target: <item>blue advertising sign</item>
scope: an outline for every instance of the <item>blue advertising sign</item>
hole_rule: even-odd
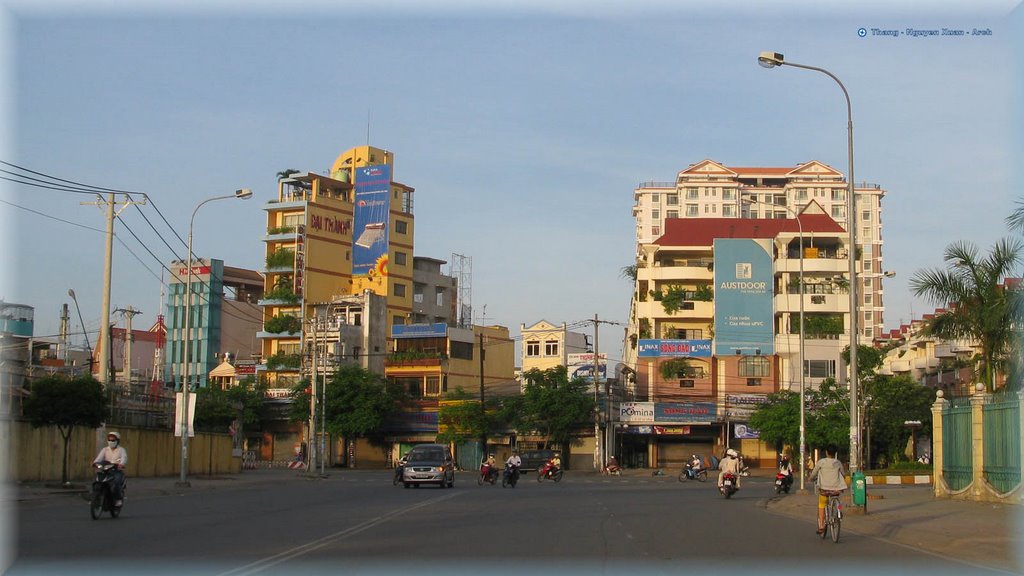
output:
[[[683,403],[655,403],[654,410],[654,421],[660,423],[707,423],[715,420],[717,407],[714,402],[685,402]]]
[[[651,339],[639,339],[638,344],[638,356],[643,357],[712,357],[712,340],[683,340],[667,339],[663,340]]]
[[[353,234],[353,276],[387,276],[388,228],[390,209],[391,165],[376,165],[359,168],[355,171],[355,196]]]
[[[772,355],[774,351],[773,267],[770,240],[762,239],[714,239],[715,320],[715,355],[751,354]]]
[[[419,324],[399,325],[401,324],[392,325],[392,338],[436,337],[443,337],[447,336],[447,329],[448,327],[446,323],[435,323],[431,324]]]

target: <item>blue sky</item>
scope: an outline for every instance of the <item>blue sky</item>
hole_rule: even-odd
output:
[[[3,126],[0,160],[84,184],[148,193],[158,207],[128,207],[121,215],[140,243],[119,222],[114,250],[112,308],[132,306],[143,311],[134,326],[151,325],[160,306],[160,265],[176,257],[141,216],[145,214],[181,258],[192,209],[202,200],[248,186],[255,199],[210,203],[198,213],[194,230],[195,253],[240,267],[261,268],[265,202],[276,195],[276,172],[288,168],[325,172],[341,151],[368,143],[395,152],[395,179],[415,188],[416,253],[446,260],[455,252],[472,258],[474,320],[517,328],[542,320],[571,324],[594,317],[625,324],[632,287],[619,272],[634,260],[633,190],[641,181],[671,181],[678,171],[707,157],[732,166],[792,166],[815,159],[847,172],[845,102],[837,85],[824,75],[793,68],[762,70],[755,61],[761,50],[783,52],[790,61],[827,68],[843,81],[853,100],[856,180],[879,184],[888,191],[883,206],[885,268],[898,274],[885,285],[887,328],[934,310],[935,304],[912,298],[907,282],[917,269],[943,267],[942,251],[951,242],[968,239],[985,251],[1008,232],[1003,221],[1021,195],[1011,159],[1021,157],[1018,104],[1021,13],[1015,2],[898,2],[780,3],[738,2],[723,10],[706,3],[499,2],[484,10],[467,3],[433,3],[429,12],[411,2],[343,3],[224,3],[38,2],[7,0],[2,22]],[[5,247],[0,298],[36,307],[36,334],[56,335],[68,288],[75,289],[93,345],[100,317],[104,216],[86,196],[0,182]],[[873,36],[869,29],[942,28],[991,29],[991,36],[921,38]],[[620,356],[622,325],[601,328],[601,349],[614,358]]]

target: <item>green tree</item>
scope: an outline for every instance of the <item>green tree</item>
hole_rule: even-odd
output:
[[[759,431],[761,439],[780,448],[787,446],[799,447],[799,392],[784,390],[768,395],[767,402],[763,404],[750,416],[749,426]]]
[[[458,386],[454,391],[447,394],[439,409],[439,432],[437,436],[437,442],[459,444],[472,440],[478,439],[485,435],[492,436],[498,428],[501,422],[499,415],[500,409],[500,402],[496,399],[485,399],[485,410],[481,411],[479,397],[468,392]]]
[[[870,428],[871,453],[877,458],[883,456],[891,463],[902,459],[902,453],[912,432],[904,425],[908,421],[920,421],[922,430],[931,430],[931,407],[935,394],[934,390],[921,385],[906,375],[895,376],[879,375],[866,385],[865,391],[870,399],[868,407],[868,421]]]
[[[398,412],[405,397],[400,386],[388,382],[381,376],[356,365],[343,365],[337,369],[327,382],[324,409],[325,420],[324,425],[326,432],[335,436],[341,436],[350,441],[360,437],[377,437],[386,418]],[[290,415],[292,421],[304,422],[308,420],[310,411],[310,382],[305,378],[293,388]]]
[[[282,180],[288,178],[292,175],[300,172],[299,170],[293,169],[285,169],[277,173],[278,180]]]
[[[75,427],[80,426],[96,428],[102,424],[109,411],[108,400],[101,384],[91,376],[82,376],[71,379],[60,376],[50,376],[34,380],[30,385],[30,394],[23,402],[23,412],[34,428],[56,426],[63,439],[62,483],[68,484],[68,454],[70,438]]]
[[[250,425],[259,423],[265,398],[265,385],[257,383],[252,376],[242,380],[235,386],[225,389],[214,386],[207,386],[197,390],[196,403],[195,426],[205,430],[223,431],[231,427],[232,423],[241,415],[242,424]]]
[[[824,448],[831,445],[838,448],[849,446],[850,413],[849,408],[849,393],[847,387],[838,385],[834,379],[826,378],[816,390],[809,391],[805,406],[805,439],[809,448]]]
[[[526,383],[522,395],[505,399],[501,415],[520,432],[530,431],[546,437],[550,445],[567,446],[575,439],[574,433],[593,418],[595,404],[590,384],[580,378],[569,379],[566,366],[559,366],[545,370],[532,369],[522,375]]]
[[[994,391],[995,374],[1005,366],[1015,336],[1014,309],[1015,291],[1006,289],[1003,281],[1016,270],[1024,254],[1024,247],[1018,239],[1003,239],[998,242],[987,257],[982,257],[976,247],[968,242],[957,242],[947,247],[944,258],[948,265],[948,269],[928,269],[916,271],[909,284],[915,295],[927,298],[934,304],[946,307],[943,312],[936,314],[925,323],[925,332],[947,340],[967,339],[977,343],[981,349],[979,370],[988,391]]]

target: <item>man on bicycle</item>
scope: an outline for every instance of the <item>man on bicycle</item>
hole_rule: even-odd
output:
[[[835,446],[828,446],[826,450],[826,457],[818,460],[810,474],[810,480],[814,482],[818,493],[817,528],[817,534],[824,534],[824,523],[825,510],[828,500],[828,495],[822,492],[831,491],[845,491],[847,487],[843,465],[836,457],[837,452]]]

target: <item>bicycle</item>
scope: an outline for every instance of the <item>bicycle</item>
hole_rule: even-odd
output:
[[[830,534],[834,543],[838,543],[839,539],[842,516],[842,507],[840,499],[842,491],[828,490],[821,490],[820,494],[827,496],[828,500],[825,508],[824,529],[821,533],[821,538],[824,539]]]

